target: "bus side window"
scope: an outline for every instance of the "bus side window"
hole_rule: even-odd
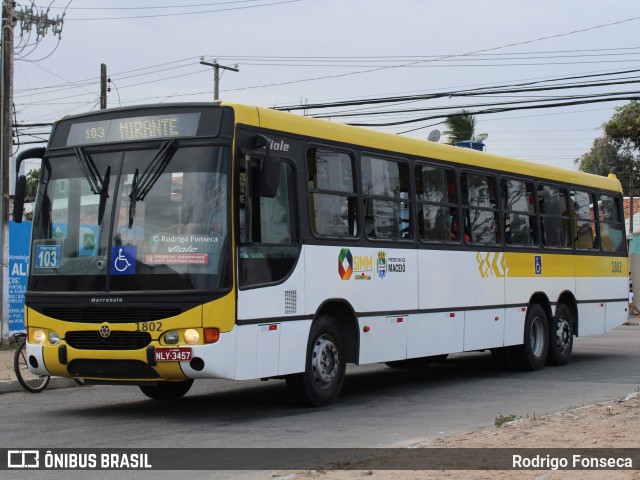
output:
[[[541,221],[542,235],[542,241],[544,246],[552,248],[566,248],[572,246],[571,230],[567,190],[562,187],[541,184],[538,187],[539,209]]]
[[[307,151],[308,190],[310,211],[309,215],[312,232],[316,235],[325,237],[355,237],[359,234],[357,222],[357,197],[354,173],[354,161],[350,154],[325,148],[317,148],[313,147]]]
[[[596,222],[593,209],[596,204],[595,193],[576,190],[572,190],[571,195],[572,210],[571,215],[574,231],[574,242],[577,249],[589,250],[590,249],[597,249],[599,245],[598,238],[596,232]]]
[[[431,242],[460,242],[460,225],[458,220],[460,216],[458,212],[455,170],[434,165],[417,164],[415,168],[415,186],[417,198],[417,215],[419,235],[422,241]]]
[[[369,238],[388,239],[412,239],[412,217],[408,191],[409,185],[409,169],[406,162],[373,157],[368,155],[363,155],[361,159],[361,174],[363,201],[363,206],[365,213],[365,219],[371,218],[373,222],[373,230],[367,232]]]
[[[599,198],[599,221],[601,245],[604,252],[624,252],[626,249],[626,242],[624,236],[624,222],[619,198],[609,195],[602,194]]]
[[[461,177],[462,200],[463,208],[463,215],[468,219],[469,225],[469,234],[471,243],[478,243],[490,245],[498,243],[500,237],[498,228],[499,224],[497,203],[496,198],[496,180],[493,176],[481,174],[473,172],[462,172]]]
[[[534,183],[511,178],[502,178],[501,183],[501,193],[504,210],[505,234],[505,244],[515,246],[528,246],[537,245],[537,225],[534,208]]]

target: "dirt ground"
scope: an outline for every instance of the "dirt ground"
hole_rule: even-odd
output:
[[[571,409],[550,415],[533,418],[515,419],[499,426],[491,425],[461,434],[431,439],[411,447],[438,448],[640,448],[640,386],[623,399],[584,407]],[[364,478],[374,480],[389,479],[406,480],[429,479],[455,479],[504,480],[513,478],[551,480],[563,479],[592,480],[617,479],[640,480],[639,465],[634,465],[635,470],[599,471],[559,470],[483,471],[479,470],[473,471],[375,470],[359,469],[359,464],[346,465],[350,470],[295,471],[272,474],[274,479],[327,480],[342,480]],[[0,380],[14,380],[13,367],[13,350],[2,350],[0,354]],[[506,418],[496,419],[498,423]],[[391,458],[388,465],[394,465]]]

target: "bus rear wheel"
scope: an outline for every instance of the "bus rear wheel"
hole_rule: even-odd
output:
[[[549,348],[547,364],[552,365],[564,365],[568,363],[572,352],[574,328],[573,327],[573,316],[571,311],[567,305],[563,304],[559,304],[556,310],[556,314],[551,323],[551,327],[549,333]]]
[[[549,348],[548,318],[544,309],[540,304],[530,304],[525,321],[524,336],[524,344],[510,348],[511,359],[516,368],[524,370],[540,370],[545,364]]]
[[[179,399],[187,393],[193,384],[193,379],[176,382],[167,382],[169,381],[159,382],[154,385],[140,385],[139,387],[142,392],[148,397],[155,400],[169,401]]]
[[[305,372],[288,376],[286,380],[288,389],[296,401],[304,406],[317,407],[328,405],[336,401],[343,387],[346,367],[345,351],[342,338],[337,323],[333,318],[326,316],[321,316],[312,325],[310,332],[307,350]]]

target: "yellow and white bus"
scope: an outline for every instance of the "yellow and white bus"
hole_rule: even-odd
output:
[[[416,367],[455,352],[490,350],[499,361],[529,371],[569,362],[574,336],[603,334],[627,320],[628,270],[620,181],[606,178],[254,107],[223,103],[164,105],[107,110],[62,119],[55,124],[47,147],[28,150],[16,159],[42,158],[42,170],[33,223],[26,304],[29,362],[34,373],[71,377],[90,383],[137,385],[151,399],[171,399],[183,396],[196,378],[236,379],[283,378],[293,395],[304,404],[321,407],[338,399],[348,363]],[[15,207],[20,214],[23,180],[19,179]]]

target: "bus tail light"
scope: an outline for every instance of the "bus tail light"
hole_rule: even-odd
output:
[[[204,342],[205,344],[214,343],[218,341],[219,339],[219,335],[220,333],[218,328],[206,328],[204,331]]]

